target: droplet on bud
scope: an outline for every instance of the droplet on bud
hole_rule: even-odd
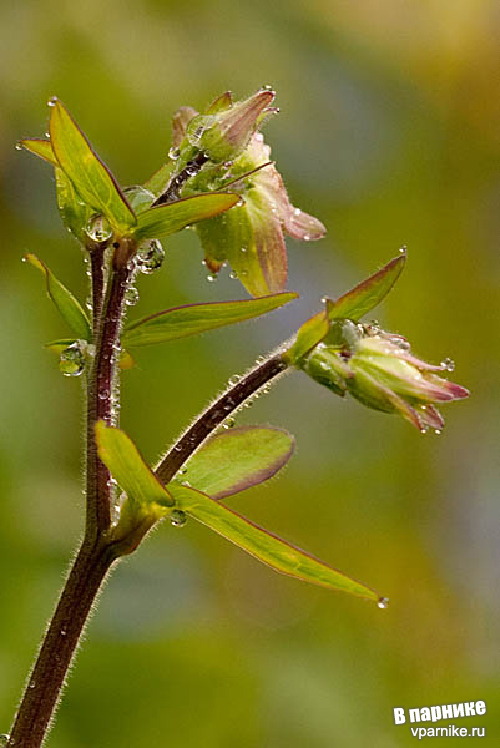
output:
[[[15,149],[19,151],[22,150],[22,147],[20,143],[18,142],[16,142],[15,147]],[[1,747],[1,742],[0,745]]]
[[[49,107],[53,107],[56,105],[57,101],[58,100],[56,96],[52,96],[47,102],[47,104]]]
[[[229,277],[232,279],[237,279],[238,277],[238,275],[236,271],[232,271],[231,273],[230,271]]]
[[[85,230],[87,235],[94,241],[101,243],[110,239],[112,235],[112,230],[107,220],[100,214],[94,214],[89,220]]]
[[[0,748],[5,748],[9,745],[10,735],[8,734],[0,734]]]
[[[207,280],[208,282],[212,282],[216,281],[217,277],[217,275],[213,273],[207,275]]]
[[[226,430],[233,428],[235,424],[235,420],[232,418],[228,418],[223,424],[223,428]]]
[[[181,527],[185,525],[187,521],[187,517],[185,513],[180,510],[174,509],[171,513],[170,518],[171,524],[176,527]]]
[[[387,597],[380,597],[378,600],[377,604],[379,608],[384,609],[388,607],[389,602],[389,598]]]
[[[399,249],[399,253],[405,255],[407,250],[406,245],[402,245]]]
[[[158,239],[153,239],[140,246],[137,256],[137,266],[140,271],[145,274],[150,274],[161,268],[162,265],[165,258],[165,251],[161,243]]]
[[[441,363],[441,367],[445,370],[452,372],[455,368],[455,362],[450,358],[445,358]]]
[[[77,340],[61,352],[59,364],[60,371],[66,376],[80,376],[84,370],[85,366],[85,354],[86,342],[82,340]]]
[[[168,153],[169,158],[174,161],[178,159],[180,154],[180,149],[176,147],[171,147]]]

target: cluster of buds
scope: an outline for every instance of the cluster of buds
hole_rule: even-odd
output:
[[[367,325],[344,319],[332,322],[327,336],[313,348],[301,362],[301,368],[315,380],[342,397],[347,392],[366,406],[383,412],[400,414],[421,431],[426,432],[430,427],[439,433],[444,425],[444,421],[436,405],[468,397],[469,393],[465,388],[442,377],[440,373],[454,370],[453,362],[448,359],[437,365],[430,364],[414,356],[411,352],[409,343],[401,336],[385,332],[373,323]]]
[[[217,191],[234,192],[241,196],[240,203],[222,216],[199,223],[196,228],[204,251],[206,265],[214,279],[224,264],[229,263],[232,269],[232,277],[238,277],[249,293],[255,296],[261,296],[281,291],[287,286],[287,260],[284,233],[298,240],[309,241],[320,239],[326,233],[321,221],[291,205],[281,176],[270,158],[270,148],[265,144],[260,128],[269,117],[278,111],[272,104],[276,93],[269,87],[265,87],[246,100],[233,103],[230,93],[223,94],[201,114],[188,107],[182,107],[173,119],[173,154],[177,162],[177,168],[171,179],[176,188],[176,197],[188,197],[200,193]]]

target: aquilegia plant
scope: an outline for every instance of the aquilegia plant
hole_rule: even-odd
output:
[[[201,114],[185,106],[173,117],[173,138],[168,160],[144,185],[121,189],[59,99],[51,99],[49,139],[26,139],[17,144],[51,163],[55,171],[57,202],[63,222],[80,242],[90,280],[88,311],[39,259],[30,253],[23,259],[41,272],[48,295],[71,330],[71,336],[47,344],[58,355],[63,375],[85,377],[86,405],[85,463],[86,517],[84,537],[33,666],[11,732],[0,739],[3,745],[36,748],[44,741],[70,665],[90,611],[105,578],[120,558],[135,551],[154,525],[166,518],[174,526],[183,525],[189,515],[279,572],[332,589],[364,597],[385,608],[386,598],[254,524],[225,505],[225,498],[271,478],[293,453],[293,438],[284,430],[268,427],[233,428],[233,415],[288,370],[300,370],[338,395],[350,394],[366,406],[389,413],[398,413],[422,431],[444,427],[437,405],[468,396],[468,391],[441,376],[453,367],[450,360],[432,366],[414,356],[406,339],[359,320],[384,298],[399,276],[405,261],[404,251],[369,278],[336,300],[323,299],[323,308],[290,338],[241,377],[232,377],[226,390],[200,414],[153,468],[147,465],[132,440],[119,428],[120,374],[133,365],[132,351],[137,347],[167,342],[259,316],[292,301],[297,294],[286,292],[287,264],[284,233],[304,241],[320,239],[325,231],[319,220],[293,207],[259,129],[273,112],[274,91],[266,87],[245,101],[233,103],[230,93],[223,94]],[[160,240],[194,224],[203,248],[210,279],[227,263],[252,297],[246,300],[190,305],[167,309],[140,320],[126,321],[126,313],[137,299],[136,276],[159,270],[165,253]]]

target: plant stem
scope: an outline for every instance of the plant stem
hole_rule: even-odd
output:
[[[109,529],[111,522],[111,491],[110,472],[98,457],[95,439],[95,425],[98,420],[103,420],[110,425],[114,422],[114,416],[120,403],[113,404],[113,389],[117,389],[117,372],[116,359],[119,352],[122,314],[125,294],[129,280],[130,270],[125,266],[117,270],[112,277],[106,305],[106,313],[101,325],[101,333],[98,338],[93,370],[90,377],[88,389],[87,426],[87,519],[86,533],[88,537],[96,537]]]
[[[95,423],[101,419],[113,425],[119,408],[117,382],[117,358],[119,354],[122,317],[125,295],[132,271],[128,261],[135,248],[131,240],[114,243],[115,254],[111,277],[105,298],[103,259],[105,246],[93,247],[91,254],[92,299],[93,307],[93,340],[96,347],[94,360],[87,382],[86,473],[87,516],[84,540],[70,571],[54,614],[50,622],[28,682],[12,728],[8,745],[23,748],[40,748],[48,732],[51,720],[83,630],[102,583],[120,553],[119,547],[110,540],[108,533],[111,523],[112,484],[108,470],[98,457],[95,439]]]
[[[261,364],[254,368],[204,411],[162,459],[155,470],[155,474],[165,485],[169,483],[188,458],[195,452],[214,430],[247,400],[265,385],[285,371],[289,367],[280,353],[267,359]]]
[[[17,748],[38,748],[42,745],[61,694],[65,679],[78,645],[84,627],[99,590],[115,559],[112,548],[102,543],[96,545],[92,545],[84,541],[71,569],[54,614],[48,628],[30,677],[12,729],[8,745]]]

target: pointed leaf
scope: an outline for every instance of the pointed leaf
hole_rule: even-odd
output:
[[[171,177],[174,167],[174,163],[170,161],[161,166],[144,184],[143,187],[155,195],[155,196],[159,196],[165,189]]]
[[[280,220],[272,211],[272,205],[265,200],[257,189],[250,189],[246,192],[244,205],[233,208],[229,213],[198,225],[197,230],[204,252],[207,265],[213,272],[218,272],[223,262],[227,260],[243,285],[251,295],[258,297],[281,291],[286,287],[287,273],[287,263],[286,250]]]
[[[78,301],[73,295],[34,254],[30,253],[25,255],[24,259],[43,273],[46,281],[46,287],[48,295],[55,305],[61,315],[79,338],[86,340],[90,340],[91,334],[89,321],[82,307]]]
[[[57,159],[53,151],[51,141],[37,138],[27,138],[19,141],[18,145],[41,158],[54,166],[58,166]]]
[[[52,147],[58,162],[83,200],[96,211],[105,215],[113,229],[119,234],[128,232],[136,223],[135,216],[112,174],[94,152],[85,136],[60,101],[54,100],[51,107],[50,132]]]
[[[176,339],[202,333],[209,330],[241,322],[269,312],[295,299],[298,295],[294,293],[282,293],[256,299],[187,305],[162,311],[138,321],[130,324],[125,331],[123,337],[124,344],[128,346],[141,346],[157,343],[167,342]]]
[[[185,477],[190,485],[216,499],[221,499],[261,483],[273,476],[283,467],[293,454],[295,438],[286,431],[270,427],[250,427],[237,428],[215,435],[202,446],[186,463],[187,472]]]
[[[325,304],[325,310],[320,312],[309,319],[299,330],[294,343],[284,354],[284,359],[292,365],[296,364],[327,335],[329,328],[328,308],[331,302]]]
[[[376,592],[327,565],[305,552],[262,528],[199,491],[178,484],[169,484],[172,494],[179,508],[269,566],[279,572],[329,589],[343,591],[381,603],[381,599]]]
[[[86,237],[86,227],[93,211],[81,199],[77,193],[71,181],[65,173],[60,167],[56,167],[55,171],[56,183],[56,190],[57,202],[61,218],[65,226],[83,243],[85,243]]]
[[[330,320],[341,318],[347,318],[357,321],[381,302],[396,282],[403,269],[406,257],[402,254],[392,260],[380,270],[335,301],[331,307],[329,313]]]
[[[228,109],[232,106],[233,100],[232,94],[230,91],[226,91],[218,97],[209,105],[205,111],[205,114],[212,115],[216,114],[221,111]]]
[[[139,215],[136,236],[139,241],[149,238],[161,238],[177,232],[191,224],[220,214],[235,205],[240,198],[236,193],[210,193],[182,199],[175,202],[154,207],[144,212]]]
[[[155,476],[142,457],[132,440],[120,429],[109,427],[102,420],[96,424],[96,438],[99,456],[119,485],[126,493],[130,501],[134,502],[138,506],[147,504],[156,503],[166,506],[172,506],[174,502],[170,493]]]

